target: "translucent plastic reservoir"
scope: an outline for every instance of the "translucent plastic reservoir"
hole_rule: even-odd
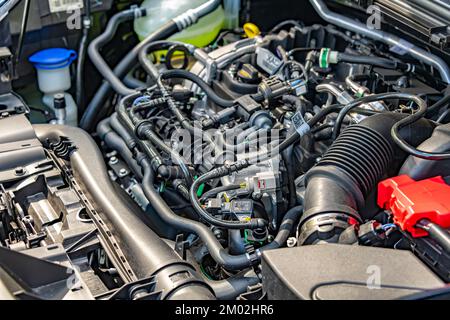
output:
[[[140,40],[142,40],[167,22],[171,19],[188,10],[199,6],[208,0],[145,0],[141,6],[147,9],[147,16],[136,20],[134,24],[134,28]],[[202,18],[194,25],[170,38],[170,39],[189,43],[200,47],[208,45],[216,38],[224,24],[225,18],[225,12],[221,6],[210,14]]]

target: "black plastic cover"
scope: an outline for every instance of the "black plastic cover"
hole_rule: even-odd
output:
[[[267,294],[268,299],[292,300],[296,299],[329,300],[353,300],[398,299],[427,290],[442,287],[446,285],[411,252],[391,249],[331,244],[324,244],[266,251],[263,253],[262,260],[263,289]]]

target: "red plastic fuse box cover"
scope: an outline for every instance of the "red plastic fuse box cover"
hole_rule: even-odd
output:
[[[426,219],[439,225],[444,228],[450,228],[450,186],[446,184],[442,177],[436,177],[420,181],[416,181],[405,175],[381,181],[378,187],[378,204],[381,208],[392,211],[394,222],[403,230],[407,231],[415,238],[427,236],[427,231],[414,227],[422,219]]]

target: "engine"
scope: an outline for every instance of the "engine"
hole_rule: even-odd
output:
[[[406,40],[380,30],[373,30],[353,19],[330,10],[323,0],[309,1],[325,23],[306,25],[299,21],[288,20],[263,33],[253,24],[220,35],[212,45],[200,47],[166,38],[217,7],[221,1],[207,1],[204,6],[175,19],[145,39],[112,70],[100,53],[122,22],[146,15],[145,9],[132,8],[115,14],[102,34],[93,40],[87,51],[92,62],[106,80],[89,105],[77,127],[65,124],[65,102],[59,104],[51,124],[30,124],[28,105],[3,112],[0,127],[0,271],[16,281],[22,290],[11,291],[11,297],[54,299],[197,299],[202,300],[343,299],[414,298],[445,286],[450,280],[450,207],[448,203],[450,164],[449,88],[450,71],[444,59]],[[30,281],[30,271],[20,265],[39,266],[47,276]],[[134,86],[122,80],[130,71],[137,78]],[[104,98],[114,90],[115,99]]]

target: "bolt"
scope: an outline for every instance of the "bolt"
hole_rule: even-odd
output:
[[[253,194],[252,192],[252,195],[253,199],[258,200],[262,198],[262,195],[259,193],[254,192]]]
[[[110,158],[109,163],[112,165],[114,165],[118,163],[118,158],[114,156]]]
[[[295,247],[297,243],[297,239],[295,237],[291,237],[289,238],[288,238],[287,242],[287,246],[290,248]]]
[[[120,169],[119,173],[122,177],[127,175],[128,173],[128,172],[125,168],[121,168],[123,169]]]
[[[213,231],[214,236],[219,240],[224,238],[224,236],[222,230],[215,228]]]
[[[32,217],[28,215],[28,216],[23,217],[22,220],[25,224],[33,224],[33,219]]]

